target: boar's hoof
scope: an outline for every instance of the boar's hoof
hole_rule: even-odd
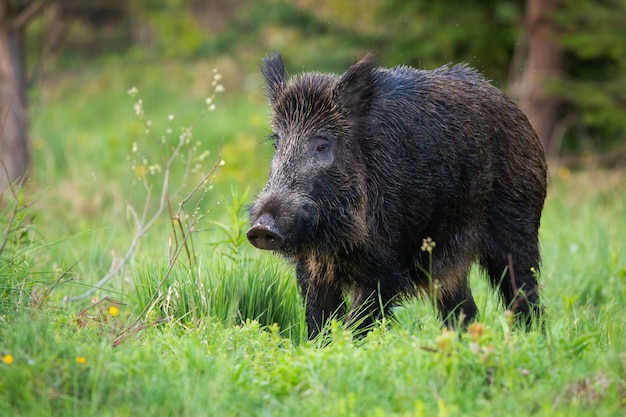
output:
[[[249,229],[246,235],[252,245],[259,249],[268,250],[276,250],[280,248],[284,241],[284,237],[275,229],[274,220],[270,215],[262,215],[257,221],[253,227]]]

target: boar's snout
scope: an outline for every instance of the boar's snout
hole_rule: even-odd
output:
[[[267,250],[278,250],[283,244],[284,238],[276,227],[274,217],[266,213],[260,216],[252,227],[248,231],[246,235],[250,243],[258,249]]]

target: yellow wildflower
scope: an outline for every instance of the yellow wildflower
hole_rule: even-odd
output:
[[[111,305],[108,310],[110,315],[114,317],[118,315],[119,313],[119,309],[117,306],[113,305]]]
[[[13,363],[14,359],[12,355],[11,354],[7,354],[2,357],[2,361],[7,365],[11,365]]]
[[[75,360],[77,364],[85,364],[86,362],[86,358],[82,356],[77,356]]]

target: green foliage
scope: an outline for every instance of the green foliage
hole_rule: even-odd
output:
[[[209,317],[216,319],[228,326],[254,320],[265,326],[277,325],[285,336],[298,340],[302,334],[299,319],[302,315],[302,307],[300,298],[290,270],[275,261],[242,258],[236,259],[214,256],[197,270],[193,271],[179,264],[170,270],[167,266],[143,265],[138,267],[134,278],[137,301],[133,303],[139,311],[148,313],[147,317],[152,320],[165,318],[186,323],[196,323]]]
[[[626,0],[593,1],[589,0],[576,0],[567,2],[567,7],[555,17],[561,28],[560,41],[568,53],[568,76],[555,81],[553,87],[556,93],[567,101],[581,120],[582,124],[593,136],[606,139],[592,142],[602,150],[621,144],[626,136],[626,120],[623,116],[626,105],[626,46],[623,40],[626,36]],[[576,137],[570,137],[565,146],[576,147]]]
[[[384,23],[379,26],[383,31],[380,36],[380,48],[396,62],[410,64],[420,68],[434,68],[450,62],[466,62],[480,70],[490,78],[504,84],[507,79],[510,59],[516,43],[523,16],[523,1],[516,0],[495,2],[482,0],[464,1],[462,6],[453,2],[442,2],[420,1],[386,3],[380,10]],[[394,41],[388,43],[389,38]]]
[[[6,314],[30,305],[31,297],[35,296],[34,289],[35,282],[32,278],[37,262],[37,253],[43,248],[39,237],[32,224],[34,213],[32,206],[35,200],[30,201],[23,188],[15,185],[0,195],[0,315]]]
[[[193,11],[191,7],[192,2],[188,0],[151,0],[147,1],[137,1],[130,3],[130,14],[137,17],[133,22],[136,30],[140,30],[144,32],[142,36],[144,49],[135,50],[135,54],[144,55],[149,50],[154,55],[165,58],[198,56],[205,44],[206,34],[199,26],[193,15]]]
[[[90,27],[86,20],[75,19],[68,26],[65,48],[55,57],[48,56],[40,41],[48,35],[46,22],[36,21],[30,26],[27,41],[29,61],[47,70],[70,70],[88,59],[124,68],[124,73],[138,62],[148,59],[150,68],[170,65],[172,59],[187,61],[228,57],[235,64],[227,71],[235,77],[232,85],[245,91],[256,82],[248,74],[256,72],[260,58],[272,51],[281,50],[289,68],[340,72],[369,50],[378,51],[384,65],[408,64],[420,68],[431,69],[452,62],[466,62],[480,70],[498,86],[505,88],[513,71],[511,59],[523,47],[524,31],[523,21],[527,2],[523,0],[444,2],[419,0],[407,2],[364,0],[357,5],[345,0],[303,0],[296,2],[281,0],[202,2],[187,0],[142,0],[129,3],[124,16],[109,27]],[[574,0],[565,2],[555,15],[545,17],[558,23],[559,39],[566,51],[566,67],[548,90],[566,101],[558,129],[566,131],[564,145],[567,150],[606,150],[620,147],[626,127],[623,116],[625,97],[624,88],[626,68],[624,46],[626,0]],[[123,141],[119,125],[83,140],[102,143]],[[103,103],[89,103],[87,111],[97,106],[104,108],[99,114],[118,111]],[[62,164],[62,155],[55,154],[54,162]],[[153,76],[143,67],[138,72],[145,71],[148,79]],[[161,92],[163,85],[149,91]],[[77,111],[77,118],[81,121],[82,112]]]
[[[624,406],[626,366],[623,356],[623,328],[609,344],[597,344],[593,335],[607,331],[606,323],[597,323],[585,331],[587,336],[576,335],[577,321],[587,321],[586,316],[555,317],[546,335],[535,333],[513,333],[505,320],[492,316],[487,319],[494,324],[474,324],[465,335],[428,325],[420,332],[408,332],[399,327],[377,329],[357,344],[339,327],[332,327],[329,344],[322,348],[309,344],[295,345],[280,335],[276,326],[263,331],[256,321],[228,327],[210,318],[193,324],[179,322],[145,329],[139,337],[131,337],[114,349],[107,334],[125,324],[124,306],[121,315],[85,323],[80,314],[62,314],[56,323],[36,313],[10,322],[3,319],[0,335],[5,351],[14,354],[11,363],[0,363],[0,412],[4,415],[175,415],[188,416],[247,415],[410,415],[486,416],[493,415],[622,415]],[[608,311],[618,313],[618,307],[613,305]]]

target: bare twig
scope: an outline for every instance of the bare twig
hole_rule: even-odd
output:
[[[129,337],[136,334],[145,329],[151,327],[167,322],[169,322],[173,317],[169,316],[154,321],[149,323],[140,323],[137,321],[116,336],[113,341],[112,344],[113,347],[117,347],[120,345]]]
[[[532,288],[527,291],[521,291],[517,286],[512,255],[508,254],[507,256],[508,260],[508,265],[509,275],[512,287],[512,292],[515,297],[510,309],[514,314],[522,302],[524,301],[528,302],[528,297],[532,295],[538,291],[538,285]]]
[[[9,28],[12,30],[18,30],[22,29],[34,18],[48,6],[55,2],[53,1],[45,1],[43,0],[30,3],[22,12],[9,22]]]

